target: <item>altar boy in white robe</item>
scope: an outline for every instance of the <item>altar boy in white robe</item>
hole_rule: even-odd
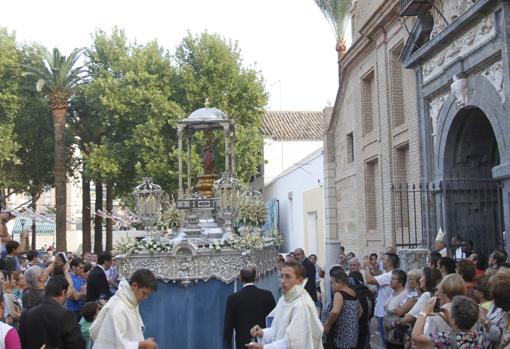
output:
[[[157,282],[155,277],[151,271],[147,269],[141,269],[134,272],[129,281],[122,279],[117,292],[106,304],[99,313],[90,328],[90,335],[93,342],[92,349],[156,349],[157,345],[153,338],[145,339],[143,333],[144,325],[139,312],[139,304],[149,297],[150,294],[157,289]]]
[[[258,349],[322,349],[322,344],[321,339],[323,331],[323,327],[318,317],[317,308],[308,293],[304,288],[305,282],[305,270],[302,264],[297,262],[291,261],[284,264],[281,271],[281,286],[284,294],[279,300],[275,308],[267,317],[273,319],[270,327],[263,329],[257,325],[251,329],[251,333],[252,337],[257,337],[258,343],[253,342],[245,345],[247,348]]]

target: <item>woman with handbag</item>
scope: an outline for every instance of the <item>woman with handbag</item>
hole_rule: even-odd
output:
[[[358,299],[354,290],[349,287],[349,280],[347,274],[342,270],[335,270],[330,277],[332,290],[334,294],[333,301],[324,306],[321,318],[324,325],[323,345],[325,349],[352,349],[357,346],[358,334],[358,327],[359,311],[360,307]]]
[[[408,298],[409,290],[405,288],[407,281],[407,276],[405,272],[401,270],[396,270],[392,272],[390,285],[393,290],[393,294],[388,300],[385,306],[386,314],[384,317],[384,330],[386,343],[388,349],[400,349],[404,347],[404,339],[405,329],[396,326],[396,322],[401,316],[401,310]],[[409,310],[412,306],[412,305],[408,306]]]

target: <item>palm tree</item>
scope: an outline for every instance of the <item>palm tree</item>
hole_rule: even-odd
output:
[[[46,48],[40,48],[39,55],[41,59],[33,63],[27,67],[23,75],[34,78],[37,91],[42,93],[47,97],[52,113],[54,128],[54,136],[55,140],[54,149],[55,154],[54,159],[54,179],[56,195],[56,247],[58,251],[67,251],[66,238],[66,177],[65,154],[65,127],[68,101],[74,94],[83,77],[85,70],[84,66],[75,67],[83,49],[74,49],[68,57],[62,55],[58,49],[54,48],[52,54]]]
[[[338,53],[338,61],[342,58],[346,51],[345,32],[348,21],[350,9],[352,5],[352,0],[314,0],[331,26],[334,32],[337,41],[336,45],[336,49]]]

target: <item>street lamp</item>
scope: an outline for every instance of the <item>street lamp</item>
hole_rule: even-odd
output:
[[[161,201],[163,192],[160,186],[152,182],[152,178],[148,177],[143,177],[143,183],[137,186],[134,191],[136,202],[137,213],[141,220],[146,230],[149,230],[148,236],[151,236],[154,230],[154,225],[160,220],[161,210]]]

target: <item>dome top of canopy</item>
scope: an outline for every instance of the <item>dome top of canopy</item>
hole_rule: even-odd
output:
[[[234,121],[231,119],[223,112],[218,109],[206,106],[206,107],[198,109],[193,112],[187,117],[178,121],[178,129],[184,131],[193,133],[199,131],[204,131],[220,129],[227,129],[234,130]]]
[[[189,115],[188,120],[201,121],[216,121],[227,120],[229,119],[226,114],[219,110],[220,109],[214,108],[205,107],[196,110]]]

